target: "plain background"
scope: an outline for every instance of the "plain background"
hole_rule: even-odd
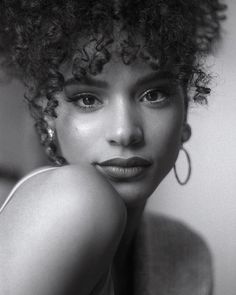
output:
[[[216,53],[208,59],[208,64],[212,65],[211,71],[216,74],[214,81],[212,94],[209,99],[209,107],[195,106],[190,107],[189,121],[191,125],[193,134],[191,139],[186,145],[192,160],[193,172],[190,182],[184,187],[177,184],[172,170],[151,198],[148,205],[148,209],[157,212],[172,216],[188,224],[205,238],[213,253],[215,269],[215,295],[234,295],[236,287],[236,96],[236,33],[234,28],[236,24],[236,0],[228,0],[228,18],[224,25],[223,41]],[[28,116],[27,108],[23,100],[23,88],[18,82],[14,81],[6,85],[2,83],[0,95],[0,165],[13,171],[17,171],[22,175],[39,166],[44,158],[43,152],[39,146],[33,128],[33,120]],[[177,163],[181,176],[186,170],[186,160],[181,154]]]

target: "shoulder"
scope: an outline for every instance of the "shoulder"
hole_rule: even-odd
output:
[[[149,258],[147,264],[144,268],[148,267],[151,274],[150,277],[150,281],[153,286],[161,290],[161,294],[167,294],[171,288],[173,295],[187,294],[198,295],[207,295],[211,294],[212,284],[213,278],[212,259],[210,251],[204,239],[195,231],[183,223],[174,219],[164,216],[149,213],[144,216],[138,237],[140,240],[144,239],[145,241],[143,248],[149,250],[144,250],[147,254]]]
[[[78,202],[84,202],[88,205],[92,203],[88,201],[91,197],[94,203],[99,202],[103,205],[114,203],[114,205],[123,207],[120,198],[118,198],[117,193],[106,179],[92,167],[86,166],[80,167],[78,166],[68,165],[61,167],[43,167],[33,171],[20,180],[11,191],[5,203],[6,211],[10,208],[17,207],[17,211],[26,207],[30,207],[35,202],[39,205],[43,202],[44,207],[51,202],[57,202],[55,203],[63,202],[63,205],[75,205],[80,203]]]
[[[111,186],[90,167],[81,168],[68,166],[42,171],[33,175],[22,182],[15,192],[13,197],[0,216],[0,249],[4,255],[0,256],[0,262],[8,278],[7,288],[13,289],[12,294],[31,294],[36,285],[39,290],[44,290],[40,294],[58,294],[58,290],[65,287],[66,283],[76,275],[75,287],[77,288],[77,281],[80,277],[78,285],[79,290],[85,290],[95,285],[102,273],[108,268],[120,240],[125,223],[125,213],[123,203]],[[22,286],[22,292],[16,291],[18,284]],[[58,283],[54,286],[50,285],[50,280]],[[89,274],[84,280],[84,273]],[[66,275],[64,269],[69,270]],[[85,292],[81,291],[81,294],[89,294]],[[31,281],[26,280],[30,277]]]
[[[107,181],[91,167],[80,167],[68,165],[63,167],[51,169],[42,169],[35,171],[21,181],[16,187],[9,202],[5,207],[0,216],[1,220],[0,225],[0,233],[6,232],[7,228],[15,229],[17,233],[24,232],[26,228],[34,234],[44,233],[49,227],[53,227],[54,232],[62,236],[67,234],[62,230],[69,226],[71,232],[79,230],[83,232],[94,236],[94,225],[104,231],[107,235],[116,234],[124,227],[126,214],[124,205],[117,193]]]
[[[143,222],[143,226],[148,226],[154,237],[159,237],[162,239],[158,239],[159,243],[164,245],[166,244],[173,245],[173,248],[180,247],[185,251],[188,249],[191,249],[191,254],[198,252],[202,250],[204,253],[209,254],[210,252],[207,245],[205,241],[201,236],[201,235],[184,223],[178,220],[162,215],[148,213],[144,217]]]

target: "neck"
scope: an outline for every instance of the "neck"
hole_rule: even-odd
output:
[[[126,227],[114,259],[113,264],[113,278],[116,291],[117,289],[117,294],[131,294],[130,289],[132,285],[132,256],[133,252],[132,249],[134,237],[137,230],[141,221],[142,216],[146,203],[145,201],[137,206],[133,207],[127,207],[127,220]]]
[[[117,251],[115,258],[115,260],[117,256],[119,262],[124,262],[126,258],[133,240],[140,223],[146,203],[147,202],[142,202],[144,203],[137,205],[139,206],[131,207],[127,207],[127,220],[126,227]]]

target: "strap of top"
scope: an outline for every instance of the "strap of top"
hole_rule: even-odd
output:
[[[25,182],[32,177],[43,172],[51,170],[57,168],[55,167],[44,167],[35,170],[28,174],[19,181],[16,184],[13,188],[4,202],[0,208],[0,215],[2,212],[13,197],[18,188]]]

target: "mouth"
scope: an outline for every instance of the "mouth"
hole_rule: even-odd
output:
[[[103,162],[97,163],[96,164],[97,167],[101,173],[106,175],[109,178],[114,181],[131,181],[139,179],[143,176],[144,176],[148,169],[152,164],[152,162],[143,158],[139,157],[133,157],[128,159],[120,158],[114,158]]]

